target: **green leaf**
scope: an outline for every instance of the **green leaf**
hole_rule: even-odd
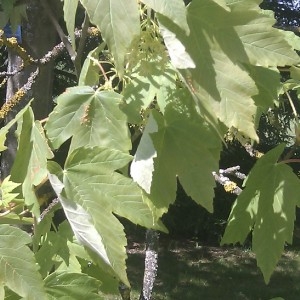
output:
[[[93,300],[99,299],[103,299],[98,293],[101,282],[85,274],[73,273],[62,273],[54,272],[45,279],[45,287],[48,293],[55,299],[72,299],[76,300],[89,299]]]
[[[13,212],[10,212],[9,214],[0,217],[0,224],[4,224],[19,225],[28,225],[32,226],[32,225],[34,222],[33,218],[29,217],[24,217],[17,214]]]
[[[127,114],[128,122],[134,124],[139,124],[142,122],[141,111],[146,110],[152,105],[155,98],[160,110],[164,113],[165,108],[168,103],[172,101],[174,92],[175,94],[178,87],[177,86],[177,73],[170,65],[165,68],[158,73],[150,76],[143,76],[139,74],[133,73],[130,83],[126,85],[123,91],[124,98],[124,102],[121,106],[122,111]]]
[[[19,186],[20,186],[20,183],[15,183],[11,181],[10,180],[10,176],[7,176],[2,182],[0,189],[1,198],[0,201],[0,206],[4,206],[7,207],[12,200],[16,199],[17,196],[18,198],[19,193],[11,193],[13,190]]]
[[[71,41],[72,45],[74,49],[76,48],[75,39],[75,32],[74,34],[75,28],[75,21],[77,8],[78,4],[78,0],[64,0],[63,8],[64,14],[64,19],[66,23],[66,25]]]
[[[54,149],[58,148],[67,140],[73,136],[71,147],[73,149],[83,146],[103,146],[124,151],[128,151],[131,147],[131,142],[129,138],[126,115],[120,110],[119,105],[121,101],[121,96],[117,93],[106,91],[94,91],[91,87],[83,86],[66,89],[68,90],[57,98],[58,104],[50,115],[47,123],[45,127],[49,139]]]
[[[119,151],[105,148],[95,147],[90,149],[86,148],[81,148],[73,152],[66,161],[64,176],[65,174],[64,182],[67,193],[71,193],[72,188],[75,193],[81,192],[82,196],[86,195],[81,201],[86,201],[85,197],[89,198],[98,199],[106,209],[110,210],[120,216],[127,218],[132,222],[149,228],[160,229],[164,229],[161,224],[157,222],[148,204],[148,200],[144,196],[140,188],[129,178],[115,171],[115,170],[120,169],[126,165],[131,161],[132,157]]]
[[[221,141],[211,128],[197,113],[194,108],[193,103],[185,92],[177,100],[167,106],[165,111],[164,118],[159,114],[154,111],[152,116],[149,120],[131,167],[131,173],[133,177],[146,192],[150,193],[149,197],[158,209],[166,209],[170,204],[174,202],[176,195],[176,177],[177,175],[187,194],[209,211],[213,210],[212,202],[214,195],[213,189],[215,185],[212,172],[218,168],[219,152],[221,148]],[[149,134],[152,140],[152,145]]]
[[[0,266],[1,270],[0,275],[0,282],[2,282],[9,288],[25,299],[31,300],[38,299],[48,299],[44,289],[42,278],[38,271],[38,268],[34,259],[33,253],[30,250],[26,245],[31,242],[30,236],[25,232],[18,228],[7,225],[0,225]]]
[[[244,24],[236,25],[235,29],[243,44],[248,57],[251,64],[266,67],[272,67],[289,65],[293,65],[299,63],[299,57],[288,42],[286,40],[286,35],[283,31],[273,27],[276,20],[268,14],[262,13],[258,6],[250,10],[245,10],[245,8],[240,6],[241,4],[236,2],[229,6],[231,9],[233,14],[241,18],[245,18]],[[240,2],[246,2],[245,0]]]
[[[108,47],[112,53],[118,73],[122,77],[124,70],[124,65],[125,55],[134,38],[138,36],[140,32],[140,27],[138,5],[137,0],[102,0],[98,1],[88,0],[80,0],[82,4],[88,12],[91,22],[98,26],[101,32],[103,40],[107,43]]]
[[[43,240],[38,250],[35,255],[35,259],[40,266],[40,272],[44,279],[54,268],[57,269],[64,261],[66,265],[70,265],[70,255],[69,250],[67,246],[67,240],[58,233],[51,231],[44,235]]]
[[[243,1],[229,3],[231,10],[229,11],[211,0],[193,1],[188,7],[188,13],[187,17],[191,35],[186,36],[184,32],[164,16],[159,16],[159,20],[162,27],[162,34],[171,56],[178,51],[177,57],[181,56],[183,48],[170,47],[177,43],[184,47],[184,51],[189,55],[186,59],[179,61],[182,75],[187,86],[190,90],[201,112],[213,126],[216,130],[220,132],[216,117],[228,127],[235,127],[243,134],[257,140],[254,118],[256,109],[253,99],[257,93],[257,87],[261,88],[264,83],[261,77],[250,78],[247,70],[242,64],[250,64],[263,67],[275,67],[279,65],[290,65],[299,62],[299,57],[285,39],[285,35],[279,30],[272,27],[274,20],[269,16],[262,14],[257,2],[245,3],[247,9],[242,5]],[[269,105],[269,98],[264,101],[263,97],[259,98],[261,108]],[[193,62],[197,68],[192,68]],[[163,28],[167,29],[166,33]]]
[[[161,23],[160,24],[160,31],[163,37],[169,53],[171,61],[174,67],[178,68],[179,69],[194,68],[196,67],[194,61],[186,50],[185,46],[183,44],[177,37],[176,39],[176,34],[171,31]]]
[[[125,235],[123,227],[113,213],[126,218],[134,223],[151,228],[164,230],[163,225],[157,221],[156,217],[143,193],[132,180],[114,171],[121,168],[128,163],[132,159],[129,155],[116,150],[105,148],[96,147],[92,148],[80,148],[73,151],[66,161],[63,183],[59,182],[52,174],[50,178],[53,186],[60,198],[60,201],[74,233],[79,242],[97,254],[106,265],[106,269],[111,268],[125,284],[129,284],[127,279],[125,262],[126,258],[126,253],[125,249],[126,241]],[[65,190],[61,192],[64,185]]]
[[[299,195],[300,191],[300,183],[299,179],[293,172],[291,168],[282,163],[277,163],[278,158],[284,149],[284,145],[280,145],[263,156],[255,165],[251,171],[246,182],[246,187],[238,197],[232,209],[224,236],[221,244],[243,242],[253,227],[253,235],[252,246],[257,258],[257,263],[262,271],[266,283],[268,283],[278,261],[284,249],[285,242],[292,243],[293,232],[295,217],[295,207],[300,205]]]
[[[189,27],[187,23],[186,13],[186,9],[183,0],[174,0],[171,2],[167,0],[142,0],[143,3],[157,12],[165,16],[171,20],[176,24],[183,30],[184,30],[187,35],[189,34]]]
[[[112,221],[109,212],[101,208],[100,204],[94,201],[89,203],[86,199],[87,204],[84,207],[69,199],[62,195],[63,184],[59,181],[55,175],[50,175],[50,180],[59,198],[65,212],[66,216],[79,243],[93,251],[101,258],[103,262],[102,264],[106,264],[106,269],[110,269],[114,271],[123,282],[129,286],[129,282],[127,278],[125,260],[127,258],[125,250],[126,240],[122,225],[116,219]],[[74,194],[73,189],[67,194]],[[95,215],[97,215],[98,221],[96,224]],[[76,194],[75,197],[80,199],[80,195],[76,197]],[[92,214],[94,211],[94,217]]]
[[[256,105],[257,106],[263,109],[264,113],[269,108],[274,106],[274,104],[278,100],[278,96],[280,91],[282,87],[280,80],[280,74],[278,68],[266,68],[258,66],[248,66],[247,68],[251,77],[255,80],[259,93],[253,96],[253,99]]]
[[[1,281],[0,286],[0,299],[5,299],[5,293],[4,286]]]
[[[39,216],[40,210],[37,198],[34,191],[34,187],[40,184],[47,176],[47,159],[54,157],[48,145],[41,125],[39,121],[34,121],[34,115],[30,107],[23,115],[22,129],[21,130],[20,139],[16,156],[11,172],[11,181],[18,183],[22,183],[22,193],[24,197],[26,205],[30,207],[35,216]]]
[[[7,148],[5,145],[6,136],[10,128],[20,119],[27,110],[30,105],[30,103],[28,103],[24,108],[20,110],[14,118],[15,119],[13,119],[3,127],[0,130],[0,152],[6,150]]]
[[[183,32],[165,18],[159,17],[160,22],[167,30],[176,34],[176,38],[185,46],[186,50],[190,57],[185,68],[181,70],[187,86],[190,90],[201,112],[214,127],[221,137],[221,130],[217,121],[216,117],[228,127],[234,127],[246,135],[257,140],[254,124],[254,117],[256,110],[252,97],[258,92],[255,83],[241,65],[237,64],[237,60],[247,61],[247,57],[243,46],[232,25],[236,20],[232,19],[229,12],[212,1],[207,0],[199,2],[192,2],[188,9],[188,21],[191,31],[190,35],[186,36]],[[195,64],[197,68],[191,68],[189,61]],[[214,36],[213,41],[208,36]],[[165,40],[169,36],[163,36]],[[224,39],[227,35],[226,43]],[[235,73],[235,77],[230,75]],[[168,39],[166,43],[168,48]]]
[[[105,43],[101,43],[98,47],[91,51],[90,52],[85,60],[85,61],[82,67],[79,79],[79,83],[77,84],[80,86],[89,85],[87,86],[92,86],[96,85],[99,81],[99,67],[97,63],[99,58],[99,53],[101,53],[104,49],[106,45]]]

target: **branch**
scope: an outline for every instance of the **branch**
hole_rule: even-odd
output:
[[[72,61],[73,61],[76,59],[76,55],[77,55],[72,46],[71,43],[68,38],[63,31],[61,27],[53,14],[52,10],[48,4],[47,1],[43,0],[41,0],[41,2],[48,16],[55,28],[61,40],[64,44],[69,54]]]
[[[213,175],[216,181],[223,186],[226,192],[232,193],[238,195],[242,192],[242,190],[235,182],[230,180],[228,177],[224,176],[224,174],[229,174],[243,180],[246,178],[246,175],[240,172],[240,166],[236,166],[234,167],[228,168],[224,170],[220,169],[218,173],[213,171]]]
[[[39,73],[39,68],[37,67],[35,71],[31,73],[26,83],[9,99],[3,104],[0,110],[0,119],[4,119],[7,115],[12,109],[13,107],[17,105],[31,88],[35,80]]]

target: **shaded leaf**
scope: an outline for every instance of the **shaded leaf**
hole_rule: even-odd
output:
[[[183,0],[174,0],[171,2],[167,0],[142,0],[143,3],[157,12],[167,17],[184,30],[187,35],[189,34],[189,27],[187,23],[186,14],[186,9]]]
[[[98,61],[99,57],[99,53],[101,53],[104,49],[106,45],[105,43],[101,43],[98,47],[91,51],[90,52],[85,60],[80,73],[79,81],[78,85],[81,86],[87,85],[90,86],[98,85],[97,84],[99,81],[99,67],[97,63],[96,62]]]
[[[7,225],[0,225],[0,266],[1,270],[0,275],[0,282],[2,282],[9,288],[25,299],[31,300],[38,299],[48,299],[44,289],[42,278],[38,270],[33,254],[27,246],[25,245],[31,242],[30,236],[25,232],[18,228]]]
[[[48,276],[45,280],[45,287],[47,292],[55,299],[72,299],[76,300],[89,299],[103,299],[98,293],[101,283],[95,279],[85,274],[73,273],[62,273],[54,272]]]
[[[292,242],[293,231],[295,218],[295,207],[300,205],[299,195],[300,191],[300,183],[299,179],[287,165],[281,163],[277,163],[278,158],[284,149],[284,145],[280,145],[263,156],[255,165],[251,171],[246,182],[246,187],[238,197],[232,209],[224,236],[222,240],[222,244],[229,243],[243,243],[249,233],[253,229],[252,248],[256,255],[258,265],[262,271],[266,283],[268,283],[279,259],[284,249],[284,244]]]
[[[163,119],[160,114],[153,112],[154,119],[150,118],[137,151],[131,170],[133,177],[148,193],[150,185],[151,187],[149,196],[157,209],[166,209],[175,199],[176,195],[177,175],[186,193],[190,196],[198,203],[203,206],[209,211],[213,210],[212,200],[214,195],[213,189],[215,185],[212,175],[212,171],[218,168],[219,153],[221,146],[221,141],[211,128],[197,113],[194,108],[192,100],[184,90],[182,94],[177,95],[177,100],[167,105]],[[153,143],[152,145],[149,139],[149,134]]]
[[[138,124],[142,123],[142,115],[141,111],[147,110],[154,102],[155,99],[160,110],[160,111],[164,113],[166,105],[173,100],[174,94],[177,88],[177,75],[175,70],[170,66],[166,66],[166,68],[162,70],[155,74],[147,76],[143,76],[139,74],[134,73],[129,84],[127,84],[123,91],[124,97],[124,102],[121,106],[122,111],[127,114],[129,123]]]

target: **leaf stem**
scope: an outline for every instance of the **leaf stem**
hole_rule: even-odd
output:
[[[297,158],[293,159],[289,159],[283,160],[279,162],[280,164],[285,163],[283,164],[294,163],[300,163],[300,159],[295,159]]]

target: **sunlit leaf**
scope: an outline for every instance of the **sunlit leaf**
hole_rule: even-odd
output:
[[[74,34],[75,28],[75,21],[77,8],[78,4],[78,0],[64,0],[63,2],[64,18],[66,25],[71,41],[72,45],[74,49],[76,48],[75,39],[75,32]]]
[[[299,57],[290,44],[286,40],[287,36],[283,31],[273,27],[275,20],[273,16],[262,13],[258,7],[258,6],[250,10],[246,10],[239,2],[235,2],[229,5],[233,14],[242,18],[244,16],[245,20],[244,24],[238,24],[234,27],[244,46],[250,62],[255,65],[266,67],[272,67],[290,65],[299,63]],[[240,1],[244,3],[248,1]]]
[[[125,55],[133,39],[138,36],[140,32],[138,4],[136,0],[102,0],[98,1],[88,0],[80,0],[80,1],[87,11],[89,15],[91,22],[95,24],[100,29],[103,39],[107,44],[114,58],[114,59],[118,73],[122,76],[124,71],[124,65]]]
[[[10,180],[10,176],[7,176],[2,182],[0,188],[1,193],[0,206],[2,205],[6,207],[8,206],[10,202],[18,197],[19,193],[12,193],[13,190],[19,186],[20,186],[20,183],[15,183],[11,181]]]
[[[93,148],[80,148],[76,150],[68,157],[65,167],[63,183],[51,175],[51,182],[59,197],[62,205],[75,235],[80,243],[91,250],[98,255],[107,266],[106,268],[111,268],[125,284],[129,284],[127,279],[125,262],[126,256],[125,246],[126,240],[122,225],[112,213],[127,218],[133,222],[151,228],[164,229],[163,225],[159,222],[148,201],[144,197],[142,192],[132,180],[114,171],[115,170],[121,168],[132,159],[129,155],[116,150],[104,148],[95,147]],[[65,190],[62,193],[63,186]]]
[[[30,107],[24,114],[23,117],[22,127],[20,137],[17,154],[11,171],[11,181],[18,183],[22,183],[22,193],[26,203],[31,209],[35,216],[39,216],[40,210],[37,198],[34,191],[34,187],[40,184],[47,176],[47,159],[54,157],[48,145],[41,125],[39,121],[34,121],[34,115]]]
[[[46,127],[47,135],[54,149],[58,148],[67,140],[73,136],[71,147],[73,149],[83,146],[103,146],[128,151],[131,147],[131,142],[129,138],[126,115],[120,110],[119,105],[121,101],[121,96],[115,92],[103,91],[94,91],[91,87],[82,86],[70,88],[57,98],[58,104],[50,115]]]
[[[0,266],[1,270],[0,275],[0,282],[2,282],[9,288],[25,299],[31,300],[40,299],[48,299],[44,289],[42,278],[40,274],[32,252],[27,246],[31,241],[30,235],[18,228],[7,225],[0,225]]]
[[[24,108],[19,111],[15,117],[4,126],[0,129],[0,151],[3,151],[7,149],[6,145],[5,147],[6,136],[10,128],[20,119],[27,110],[30,104],[29,102]]]

